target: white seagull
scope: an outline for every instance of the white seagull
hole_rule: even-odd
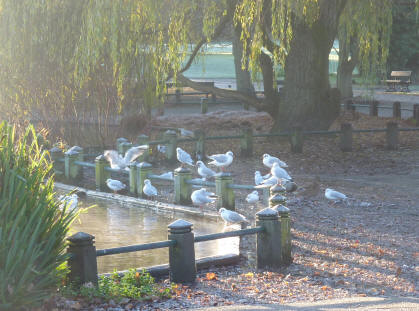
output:
[[[182,128],[177,129],[180,131],[180,135],[184,137],[194,137],[194,133],[192,131]]]
[[[143,192],[149,197],[153,197],[157,196],[157,189],[152,185],[150,180],[149,179],[145,179],[144,182]]]
[[[172,180],[174,179],[173,176],[173,172],[165,172],[167,173],[163,173],[159,175],[157,176],[163,178],[164,178]]]
[[[206,204],[215,202],[216,195],[212,192],[210,192],[206,191],[206,188],[201,188],[201,189],[193,191],[191,195],[191,199],[194,205],[196,205],[200,207],[201,211],[203,210],[203,206]]]
[[[259,195],[257,190],[254,191],[247,195],[246,200],[248,203],[253,204],[259,201]]]
[[[194,166],[191,156],[185,151],[179,147],[177,147],[176,150],[177,154],[177,158],[180,163],[183,168],[185,164],[192,166]]]
[[[197,171],[200,176],[203,177],[204,180],[206,180],[206,178],[212,177],[216,175],[216,172],[209,168],[201,161],[197,161],[196,164],[197,168],[198,167]]]
[[[167,147],[164,145],[162,145],[158,144],[157,147],[158,152],[163,153],[163,154],[166,153]]]
[[[271,156],[268,154],[264,154],[263,157],[263,164],[268,167],[271,168],[272,168],[273,164],[277,162],[280,167],[288,167],[288,165],[284,162],[279,159],[279,158],[272,156]]]
[[[126,188],[126,185],[123,183],[121,181],[108,178],[106,181],[107,186],[116,194],[119,191]]]
[[[225,222],[227,224],[232,224],[249,223],[246,218],[242,215],[234,211],[228,210],[224,208],[220,208],[219,211],[221,217]]]
[[[80,147],[76,145],[72,147],[65,152],[65,154],[70,155],[76,154],[77,152],[77,154],[81,152],[83,149]]]
[[[212,160],[213,161],[209,162],[210,165],[214,165],[220,167],[223,172],[224,168],[228,166],[232,163],[233,159],[234,156],[232,151],[229,151],[224,154],[217,154],[208,156],[208,158]]]
[[[77,194],[74,193],[70,195],[61,195],[58,199],[60,202],[59,206],[62,211],[64,208],[68,211],[72,211],[78,208],[78,198]]]
[[[127,169],[131,162],[136,161],[134,160],[143,154],[148,150],[148,146],[146,145],[142,145],[140,146],[132,147],[126,151],[124,158],[120,155],[119,155],[117,151],[113,150],[107,150],[104,152],[104,156],[109,162],[112,169]]]
[[[263,180],[261,184],[256,186],[255,187],[259,189],[264,188],[269,188],[277,184],[281,184],[283,181],[283,179],[278,179],[277,177],[273,176],[270,177],[270,178]]]
[[[278,180],[278,184],[280,181],[280,179],[292,180],[291,176],[288,173],[285,169],[281,168],[279,164],[276,162],[274,162],[272,166],[271,171],[272,176],[277,178]]]
[[[329,200],[336,202],[341,201],[345,201],[347,200],[347,196],[344,194],[335,190],[330,188],[326,188],[325,193],[325,197]]]
[[[255,183],[256,185],[260,185],[263,181],[271,177],[271,174],[267,174],[263,176],[261,175],[260,171],[255,171]]]

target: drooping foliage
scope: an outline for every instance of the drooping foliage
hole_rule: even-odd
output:
[[[359,33],[361,64],[361,72],[368,74],[386,59],[388,42],[388,22],[389,1],[307,0],[184,0],[177,1],[127,0],[76,1],[54,0],[21,1],[3,0],[0,25],[4,34],[11,30],[18,35],[13,40],[6,36],[1,37],[7,42],[4,46],[0,45],[0,59],[7,69],[14,71],[23,91],[18,92],[10,87],[7,93],[10,100],[16,100],[15,94],[26,93],[25,102],[36,101],[43,105],[54,92],[66,90],[64,97],[72,109],[79,111],[80,106],[74,105],[75,100],[82,98],[84,103],[93,107],[118,105],[110,114],[122,112],[128,107],[128,111],[149,111],[151,105],[158,105],[165,90],[165,81],[169,78],[186,80],[181,74],[199,53],[205,51],[205,43],[217,40],[227,24],[233,23],[240,28],[243,47],[242,66],[254,75],[261,74],[265,90],[265,99],[257,99],[230,91],[216,90],[223,95],[234,96],[258,108],[269,112],[276,120],[279,116],[285,120],[288,114],[295,113],[290,119],[292,123],[298,119],[306,123],[302,115],[309,116],[312,111],[321,111],[318,106],[328,98],[338,98],[330,94],[327,77],[323,73],[323,67],[327,65],[327,58],[339,24],[350,34]],[[23,68],[42,68],[46,73],[38,93],[29,91],[33,80]],[[10,53],[11,49],[24,45],[26,53],[40,46],[44,60],[52,69],[46,70],[40,59],[28,58],[27,53],[16,54]],[[278,64],[285,70],[285,88],[289,96],[281,103],[276,87]],[[308,83],[308,90],[315,89],[295,98],[293,88],[301,88]],[[294,72],[308,72],[303,81],[298,82],[299,77]],[[298,57],[305,59],[312,57],[319,63],[297,61]],[[98,101],[94,99],[103,95],[110,99]],[[109,88],[114,90],[104,95],[101,90]],[[313,51],[312,55],[304,55],[299,51]],[[54,98],[55,104],[64,102],[61,98]],[[295,109],[288,109],[294,102],[298,102]],[[318,78],[311,73],[320,72]],[[48,26],[41,26],[46,19]],[[306,40],[305,36],[316,40]],[[102,108],[99,113],[106,114]]]

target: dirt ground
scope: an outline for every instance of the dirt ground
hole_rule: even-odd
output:
[[[294,193],[288,195],[288,206],[291,211],[292,226],[293,264],[279,271],[261,271],[254,267],[254,242],[250,241],[250,246],[241,265],[200,271],[195,284],[178,287],[174,298],[166,301],[145,302],[127,301],[123,304],[105,302],[93,305],[81,301],[81,308],[103,310],[111,307],[115,310],[160,310],[193,308],[216,305],[280,303],[360,296],[419,296],[419,132],[400,132],[400,148],[396,151],[386,150],[384,133],[372,134],[354,134],[353,152],[341,152],[338,147],[339,137],[307,136],[302,154],[291,154],[288,140],[255,139],[254,156],[250,158],[236,157],[229,169],[232,173],[234,181],[241,184],[254,184],[254,171],[259,170],[265,174],[268,170],[262,163],[262,154],[267,153],[277,156],[288,164],[288,171],[300,188]],[[205,128],[207,136],[239,133],[241,127],[251,124],[256,132],[266,132],[271,124],[270,118],[264,113],[211,113],[204,118],[199,115],[158,117],[153,124],[178,127],[180,123],[186,129]],[[397,121],[400,127],[413,127],[408,121],[371,117],[356,113],[342,115],[331,128],[337,130],[342,122],[351,122],[356,129],[384,128],[387,121]],[[256,212],[266,206],[262,203],[251,206],[244,199],[248,192],[238,191],[236,195],[236,209],[253,221]],[[230,151],[239,156],[239,141],[210,141],[206,146],[208,154]],[[328,187],[343,192],[350,198],[348,204],[332,204],[324,199],[324,190]],[[173,187],[159,185],[160,201],[173,201]],[[160,173],[174,169],[177,165],[168,166],[157,159],[153,166],[153,173]],[[194,147],[192,143],[184,143],[180,146],[191,153]],[[66,309],[68,300],[63,299],[58,301],[59,308]],[[92,175],[87,174],[83,185],[92,185]],[[208,272],[215,273],[215,278],[208,277]],[[215,206],[208,206],[209,209],[216,210]],[[150,132],[157,138],[158,133]]]

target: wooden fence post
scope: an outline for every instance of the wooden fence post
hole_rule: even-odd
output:
[[[68,180],[73,181],[80,177],[80,172],[82,169],[82,167],[73,163],[78,160],[79,160],[79,153],[74,151],[75,152],[67,153],[67,151],[64,155],[65,163],[65,170],[64,168],[65,174],[65,178]]]
[[[80,285],[90,282],[97,286],[98,284],[97,260],[96,253],[96,249],[94,245],[94,236],[83,232],[79,232],[67,238],[69,245],[67,249],[67,253],[72,255],[71,256],[68,261],[69,271],[70,269],[69,278],[70,282]]]
[[[176,88],[175,93],[175,101],[177,104],[181,103],[181,94],[180,89]]]
[[[166,146],[166,160],[172,163],[176,162],[176,158],[177,138],[177,134],[175,131],[169,130],[164,133],[164,139],[168,141],[167,145]]]
[[[116,149],[120,154],[119,149],[120,151],[120,147],[119,147],[121,143],[125,142],[129,142],[128,141],[126,138],[120,137],[122,138],[117,138],[116,143]]]
[[[340,147],[341,151],[345,152],[352,151],[353,134],[352,125],[349,123],[343,123],[342,125],[341,123],[340,143]]]
[[[387,143],[387,149],[392,150],[397,150],[399,145],[399,141],[398,134],[399,136],[398,124],[395,122],[388,122],[387,125],[386,137]]]
[[[178,283],[187,283],[194,282],[196,278],[196,268],[194,244],[194,234],[192,231],[192,223],[181,219],[168,225],[168,239],[176,242],[175,245],[169,246],[169,256],[170,278],[171,282]]]
[[[213,93],[211,93],[212,101],[214,103],[216,103],[217,98],[216,100],[216,95],[213,91]]]
[[[378,104],[379,102],[375,100],[374,100],[369,103],[369,116],[378,116]]]
[[[399,102],[394,102],[393,105],[393,118],[401,118],[401,103]]]
[[[286,189],[280,185],[275,185],[270,188],[269,207],[272,207],[281,204],[286,204],[287,197],[283,196],[284,192],[285,194]]]
[[[186,183],[186,179],[187,180],[192,178],[192,171],[186,168],[178,167],[174,172],[174,183],[175,199],[175,203],[180,204],[189,204],[191,203],[192,185]]]
[[[244,128],[242,132],[243,137],[241,138],[240,145],[241,149],[240,150],[242,156],[248,157],[252,156],[253,152],[253,129],[250,127],[246,128]]]
[[[131,162],[129,166],[129,192],[135,196],[137,195],[137,168],[138,162],[134,161],[135,162]]]
[[[120,150],[119,153],[123,156],[124,156],[128,149],[129,150],[132,146],[133,148],[133,144],[129,142],[123,142],[118,146],[120,146]]]
[[[416,122],[416,125],[419,125],[419,104],[414,104],[413,107],[413,117]]]
[[[235,210],[235,195],[233,189],[229,188],[228,185],[232,183],[232,177],[230,173],[221,173],[215,177],[216,193],[218,197],[217,201],[217,208],[219,208],[223,207],[229,210]]]
[[[355,107],[352,100],[350,99],[349,99],[345,101],[345,106],[344,106],[346,111],[352,112],[355,111]]]
[[[200,101],[201,114],[206,114],[208,111],[208,99],[206,98],[201,98]]]
[[[264,230],[261,232],[257,233],[257,266],[259,269],[268,267],[277,268],[281,267],[281,241],[279,240],[281,236],[281,226],[280,222],[278,218],[278,213],[274,210],[270,208],[266,208],[256,214],[257,218],[256,225],[262,227]]]
[[[199,129],[194,131],[194,136],[196,140],[195,149],[196,160],[203,160],[205,156],[205,132],[201,129]]]
[[[144,134],[141,134],[137,136],[137,144],[140,145],[147,145],[149,141],[149,136],[148,136]]]
[[[267,205],[269,204],[270,192],[270,188],[266,187],[264,188],[262,188],[262,193],[263,199],[262,197],[263,204]]]
[[[95,162],[95,171],[96,189],[100,191],[104,191],[106,188],[106,180],[110,177],[110,173],[104,169],[106,168],[104,167],[109,167],[108,161],[106,159],[103,155],[103,154],[96,157]]]
[[[63,153],[61,149],[57,147],[54,147],[49,150],[51,160],[53,165],[54,173],[59,174],[64,174],[64,164],[59,161],[59,160],[63,158]]]
[[[137,191],[137,195],[142,198],[146,197],[146,196],[143,191],[144,183],[145,180],[148,179],[148,174],[151,174],[152,170],[152,165],[146,162],[142,162],[138,164],[137,165],[137,176],[136,181]]]
[[[291,152],[296,153],[301,153],[303,150],[303,135],[302,128],[300,127],[295,127],[292,131],[290,136]]]
[[[292,260],[291,250],[292,246],[291,244],[290,215],[290,211],[286,206],[281,205],[274,208],[278,213],[280,218],[281,230],[281,260],[283,265],[287,265],[291,264]]]

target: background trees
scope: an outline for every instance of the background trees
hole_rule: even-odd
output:
[[[151,107],[159,104],[165,89],[165,81],[170,78],[202,90],[212,91],[219,95],[235,98],[260,110],[267,111],[275,120],[274,130],[301,126],[307,129],[327,129],[339,112],[339,91],[330,87],[328,73],[328,58],[333,42],[339,33],[342,39],[342,58],[338,82],[339,87],[346,97],[354,60],[358,60],[361,73],[366,76],[375,71],[386,60],[391,19],[391,1],[308,0],[210,0],[196,1],[188,0],[174,1],[131,0],[75,1],[19,1],[3,0],[0,24],[4,44],[0,45],[1,77],[6,86],[1,92],[14,109],[33,114],[45,108],[65,116],[80,117],[80,113],[99,116],[102,123],[118,113],[129,115],[149,112]],[[205,44],[225,37],[225,32],[234,30],[234,53],[237,57],[236,67],[240,80],[238,91],[214,89],[197,85],[182,75],[199,54],[205,52]],[[251,91],[248,73],[262,76],[265,96],[258,100]],[[285,73],[284,86],[280,93],[276,84],[279,64]]]

